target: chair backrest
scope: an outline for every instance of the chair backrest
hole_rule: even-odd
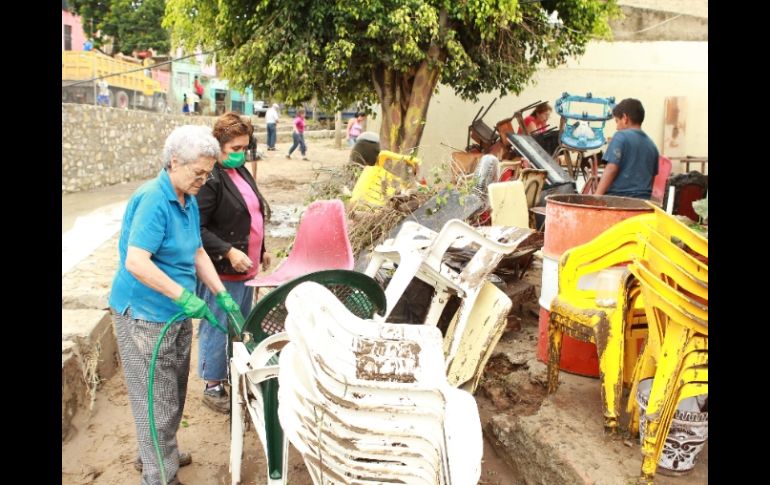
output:
[[[513,180],[519,179],[519,173],[522,169],[521,170],[522,161],[501,161],[500,164],[500,173],[499,182],[503,182]]]
[[[529,220],[527,200],[524,184],[520,181],[509,181],[503,182],[492,183],[488,185],[489,200],[491,211],[492,225],[497,226],[513,226],[523,228],[529,228]]]
[[[658,173],[653,180],[651,200],[659,203],[663,202],[668,179],[672,169],[672,163],[670,159],[661,155],[658,161]]]
[[[352,251],[348,236],[348,230],[344,204],[339,199],[316,201],[310,204],[300,221],[293,247],[287,260],[302,264],[306,269],[305,273],[329,269],[352,269],[354,265]]]
[[[312,458],[320,453],[329,458],[329,466],[341,483],[358,483],[369,480],[448,484],[457,477],[456,483],[476,483],[479,479],[482,444],[475,402],[469,394],[451,388],[446,381],[440,332],[437,328],[420,325],[378,323],[360,319],[353,315],[325,287],[306,281],[292,290],[287,297],[288,314],[286,329],[290,339],[282,357],[292,360],[282,364],[279,372],[280,394],[279,416],[288,438],[302,454],[312,476],[322,465]],[[464,453],[451,456],[452,442],[464,444]],[[399,465],[399,456],[408,457],[412,469]],[[340,447],[351,440],[358,445]]]
[[[247,349],[251,352],[258,343],[268,336],[284,331],[285,320],[288,313],[285,304],[286,297],[293,288],[306,281],[312,281],[324,286],[336,296],[350,312],[360,318],[370,319],[376,314],[382,314],[387,306],[384,292],[376,281],[362,273],[346,270],[325,270],[305,275],[288,282],[275,289],[259,300],[247,317],[240,337],[245,341]]]
[[[406,154],[400,154],[386,150],[381,150],[377,157],[376,165],[382,167],[389,172],[405,183],[410,183],[414,181],[419,166],[421,162],[419,158]]]
[[[400,184],[400,179],[382,167],[376,165],[364,167],[361,174],[357,180],[352,192],[350,202],[355,203],[362,201],[372,206],[379,207],[385,205],[386,201],[395,194]]]
[[[675,238],[682,242],[694,255],[699,256],[708,260],[708,239],[692,230],[683,223],[674,217],[653,204],[649,204],[654,208],[654,212],[656,216],[654,226],[664,237],[671,238]]]
[[[496,138],[496,130],[490,127],[481,119],[476,119],[469,127],[472,139],[481,145],[484,150],[494,143]]]
[[[530,208],[536,205],[540,198],[547,174],[547,170],[535,169],[522,169],[519,180],[523,183],[527,201],[527,207]]]

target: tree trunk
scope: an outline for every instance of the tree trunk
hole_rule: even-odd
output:
[[[382,122],[380,130],[380,142],[382,149],[400,153],[411,153],[418,148],[423,132],[430,100],[441,74],[441,50],[435,45],[428,50],[428,58],[410,71],[402,72],[381,68],[373,74],[373,79],[382,109]]]
[[[335,143],[335,147],[339,149],[342,148],[342,111],[337,111],[335,115],[335,133],[334,137]]]

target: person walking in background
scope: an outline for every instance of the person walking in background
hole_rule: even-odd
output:
[[[359,135],[363,132],[363,123],[365,119],[365,114],[358,111],[353,119],[349,120],[347,127],[347,135],[348,143],[349,147],[353,147],[355,144]]]
[[[97,104],[101,106],[110,107],[110,97],[109,84],[103,78],[97,82],[98,91]]]
[[[276,145],[277,131],[277,124],[279,120],[279,104],[274,104],[265,112],[265,117],[267,133],[267,150],[272,151],[276,150],[275,143]]]
[[[287,159],[291,159],[291,155],[295,149],[299,146],[302,157],[302,160],[309,160],[306,156],[306,146],[304,138],[305,122],[305,109],[299,109],[293,123],[293,133],[292,131],[293,143],[286,157]]]
[[[190,109],[187,94],[183,94],[183,102],[182,111],[184,115],[189,115],[190,113]]]

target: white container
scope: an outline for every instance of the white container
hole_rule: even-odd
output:
[[[688,398],[680,402],[675,414],[662,452],[659,460],[658,466],[671,473],[682,474],[689,472],[695,465],[696,458],[706,443],[708,436],[708,412],[701,412],[699,404],[707,395]],[[640,410],[640,445],[643,441],[646,422],[645,413],[653,379],[646,379],[639,382],[637,400]]]

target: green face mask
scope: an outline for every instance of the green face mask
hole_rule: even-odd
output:
[[[222,163],[225,168],[237,168],[242,166],[245,162],[245,152],[232,152]]]

